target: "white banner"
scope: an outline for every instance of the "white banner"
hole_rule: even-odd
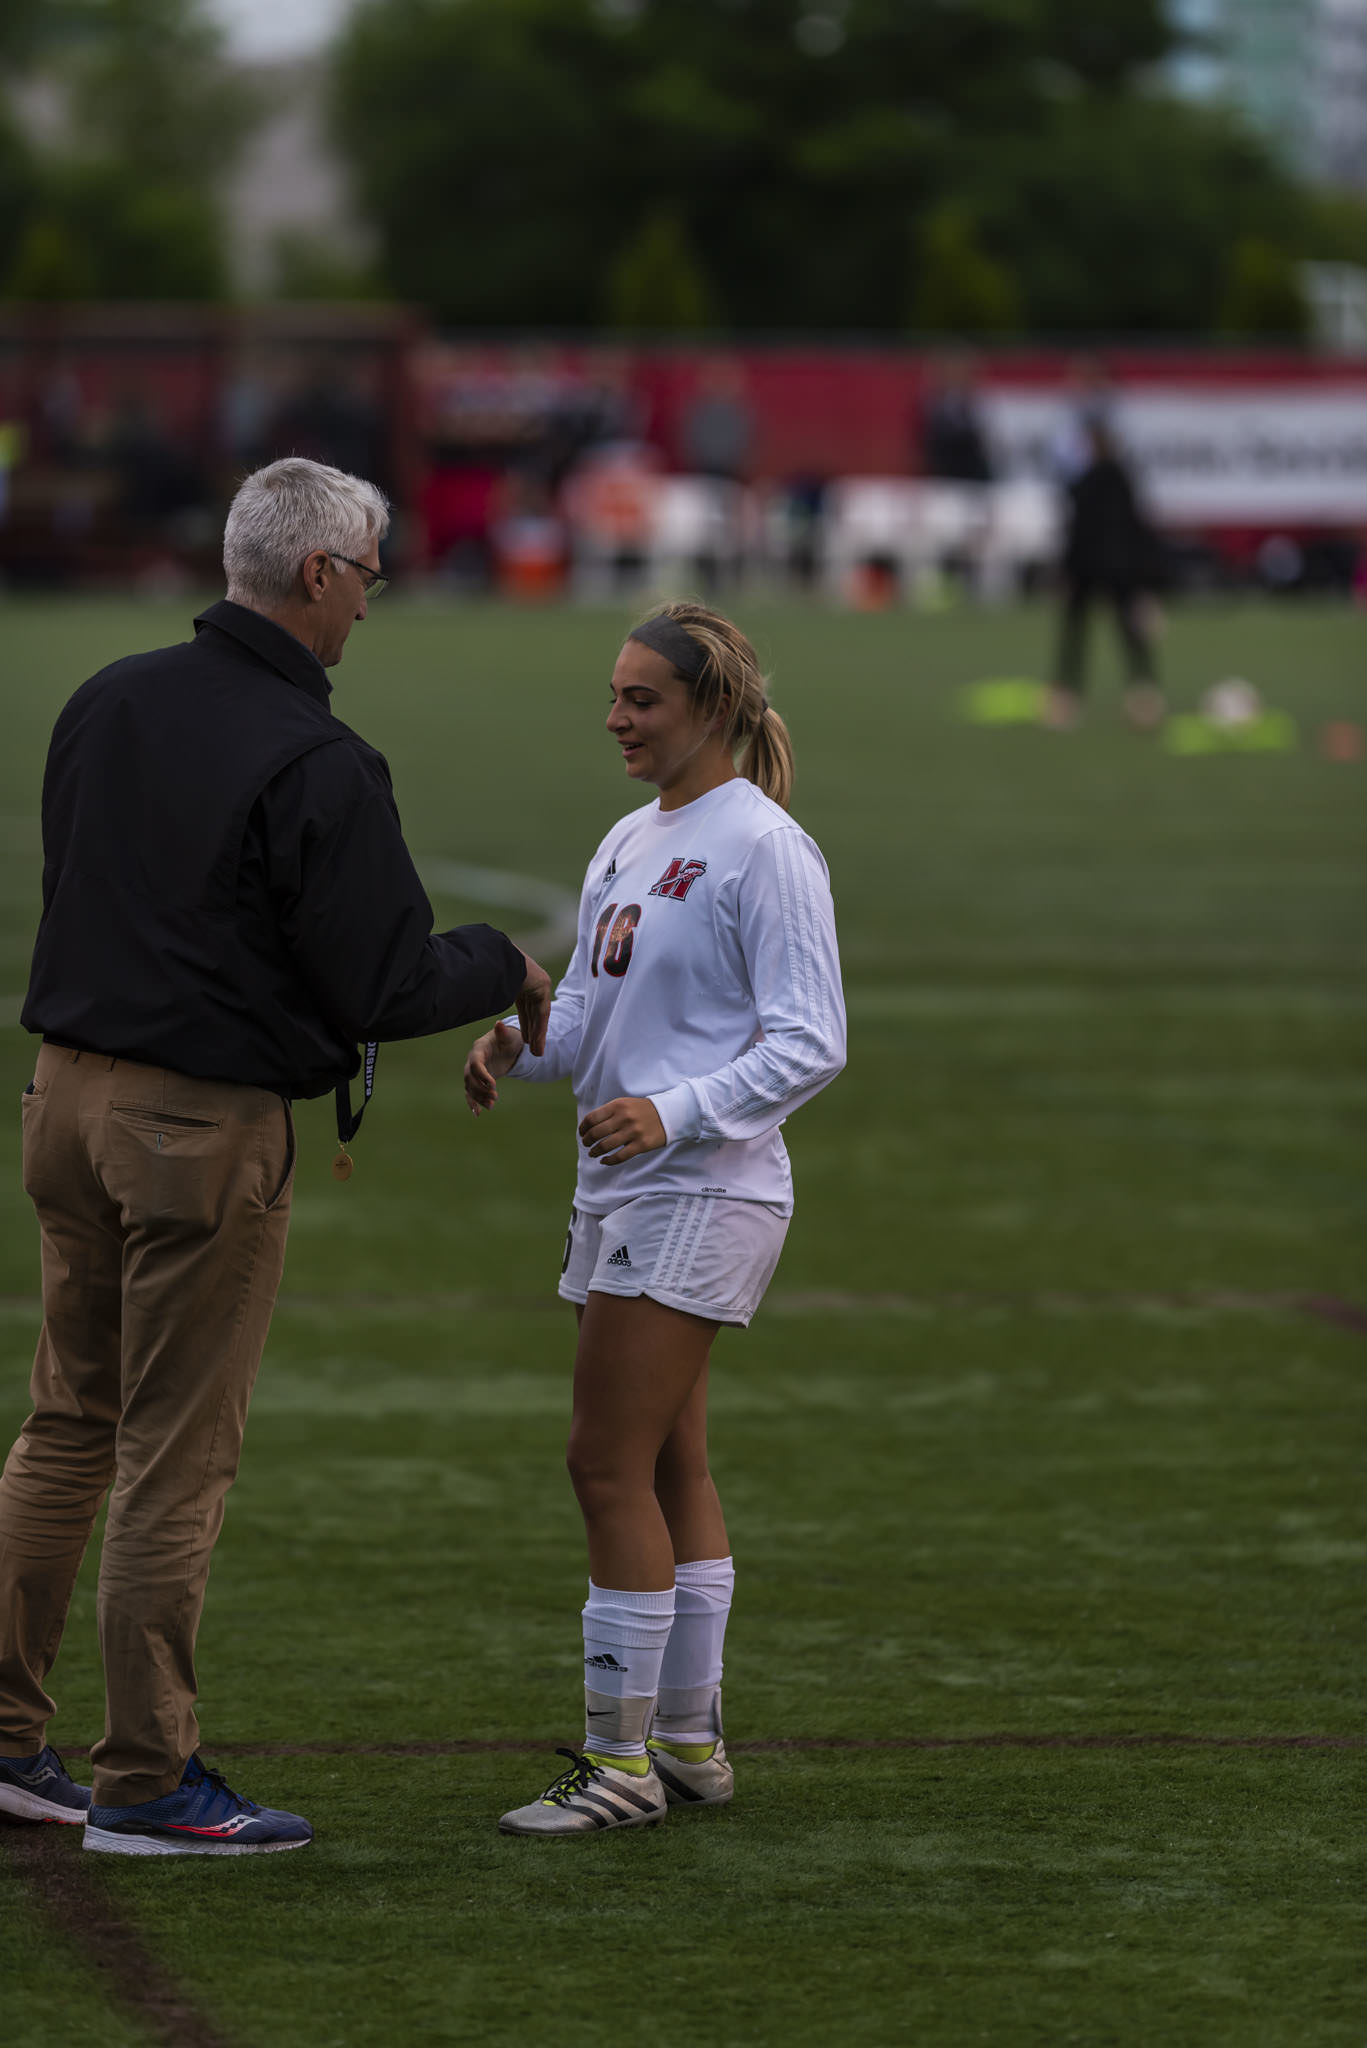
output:
[[[1116,393],[1107,417],[1153,517],[1177,525],[1265,526],[1271,524],[1367,525],[1367,384],[1287,386],[1282,384],[1216,389],[1197,385],[1130,387]],[[997,385],[981,392],[982,411],[1001,476],[1058,480],[1076,458],[1077,430],[1069,393]]]

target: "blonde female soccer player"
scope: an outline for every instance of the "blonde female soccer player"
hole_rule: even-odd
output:
[[[723,1514],[707,1463],[706,1412],[709,1352],[720,1324],[748,1325],[776,1268],[794,1202],[781,1121],[836,1076],[844,1063],[845,1024],[831,896],[822,854],[787,813],[793,758],[785,725],[767,701],[754,649],[735,625],[700,604],[672,603],[632,631],[615,664],[607,726],[630,779],[659,791],[610,830],[590,864],[582,893],[576,951],[554,998],[544,1055],[533,1059],[512,1023],[499,1023],[474,1044],[464,1069],[467,1100],[476,1115],[496,1104],[500,1079],[572,1080],[580,1115],[578,1173],[559,1294],[576,1305],[579,1322],[568,1463],[586,1529],[591,1583],[583,1613],[586,1713],[584,1747],[538,1800],[503,1816],[499,1827],[512,1834],[557,1835],[663,1820],[668,1804],[723,1804],[733,1794],[719,1711],[723,1640],[735,1580]]]

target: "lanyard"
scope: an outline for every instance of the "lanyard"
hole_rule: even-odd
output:
[[[335,1092],[338,1139],[338,1152],[332,1164],[333,1178],[344,1182],[350,1178],[354,1169],[354,1163],[347,1148],[350,1141],[359,1129],[366,1108],[374,1091],[374,1079],[378,1048],[378,1042],[367,1042],[364,1049],[363,1074],[364,1096],[360,1109],[353,1113],[349,1082],[341,1082]]]

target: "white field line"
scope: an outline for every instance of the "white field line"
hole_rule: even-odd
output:
[[[544,921],[535,932],[524,935],[516,941],[535,956],[571,951],[577,934],[578,896],[554,883],[504,870],[458,862],[440,857],[420,855],[414,857],[421,879],[434,897],[445,895],[500,909],[518,909],[536,912]]]

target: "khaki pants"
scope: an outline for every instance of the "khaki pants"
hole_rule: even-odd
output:
[[[44,1318],[31,1382],[33,1409],[0,1477],[0,1754],[26,1755],[41,1748],[54,1706],[43,1685],[58,1650],[75,1579],[102,1497],[112,1485],[98,1584],[98,1625],[106,1688],[106,1732],[93,1751],[95,1803],[128,1806],[173,1790],[198,1742],[194,1650],[210,1558],[238,1463],[246,1414],[283,1266],[294,1159],[291,1111],[281,1097],[254,1087],[198,1080],[158,1068],[44,1045],[39,1054],[33,1090],[23,1097],[24,1181],[40,1222]]]

